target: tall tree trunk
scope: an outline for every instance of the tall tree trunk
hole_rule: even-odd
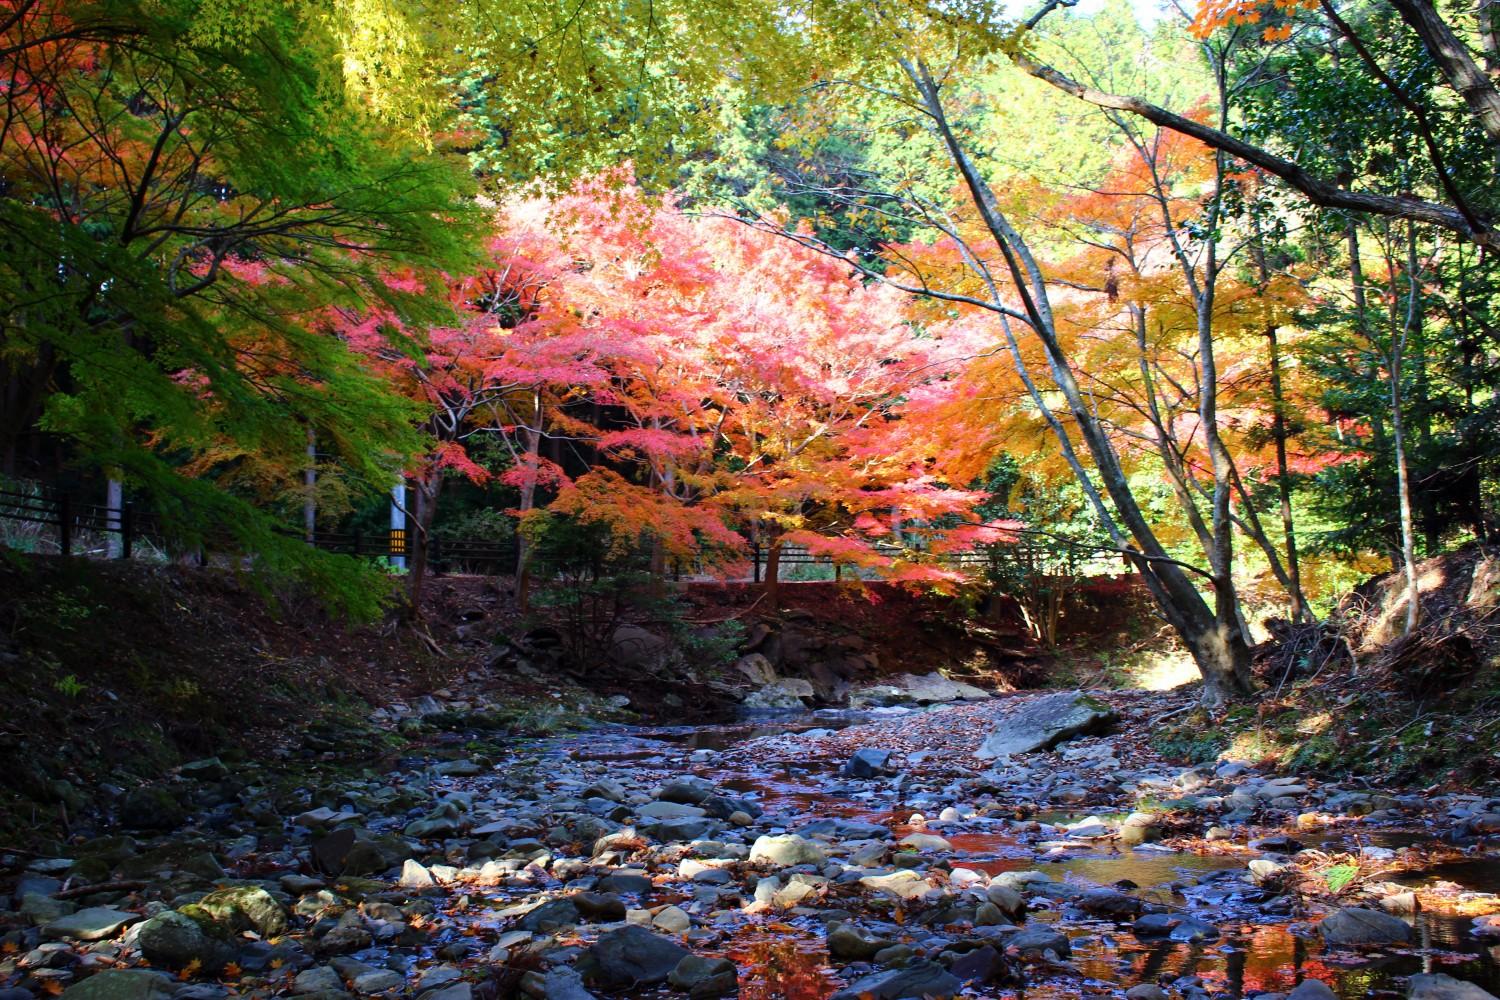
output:
[[[1273,406],[1272,427],[1276,458],[1279,507],[1284,537],[1288,582],[1289,618],[1296,623],[1311,618],[1301,586],[1300,565],[1292,508],[1291,483],[1287,454],[1288,427],[1287,410],[1282,378],[1282,367],[1278,326],[1268,318],[1265,328],[1267,343]],[[1257,221],[1254,236],[1254,249],[1262,296],[1266,294],[1271,280],[1263,238]]]
[[[417,477],[415,494],[417,499],[414,524],[408,531],[410,557],[408,594],[410,605],[410,613],[413,618],[421,619],[421,602],[428,573],[431,531],[444,478],[440,471],[428,470]]]
[[[523,516],[534,507],[537,482],[537,464],[539,460],[543,425],[543,405],[540,391],[533,391],[534,424],[525,429],[527,440],[525,452],[526,473],[521,486],[519,510]],[[524,533],[517,532],[516,592],[517,606],[522,611],[528,610],[531,584],[531,547]]]
[[[770,543],[767,549],[763,580],[764,594],[769,610],[773,612],[778,609],[780,592],[779,587],[779,570],[783,544],[779,533]]]
[[[1389,385],[1393,442],[1396,460],[1403,562],[1407,586],[1407,609],[1404,632],[1409,633],[1417,627],[1420,615],[1420,595],[1415,563],[1414,528],[1404,426],[1402,384],[1403,357],[1407,340],[1418,313],[1418,287],[1414,227],[1408,222],[1408,248],[1407,259],[1408,301],[1405,319],[1398,329],[1393,329],[1389,369]]]

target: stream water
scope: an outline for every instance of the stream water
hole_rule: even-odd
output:
[[[1423,913],[1414,917],[1419,943],[1372,957],[1325,952],[1309,923],[1267,914],[1253,902],[1245,871],[1246,855],[1077,844],[1045,849],[1002,829],[987,832],[980,823],[942,832],[953,846],[951,865],[987,874],[1042,868],[1055,879],[1085,887],[1114,886],[1216,924],[1223,937],[1207,944],[1135,940],[1126,924],[1063,917],[1057,909],[1034,910],[1026,924],[1054,922],[1071,937],[1072,969],[1031,970],[1025,987],[971,987],[966,995],[1047,998],[1117,995],[1134,984],[1198,980],[1210,993],[1235,998],[1288,990],[1308,976],[1325,981],[1343,998],[1405,996],[1405,977],[1424,971],[1443,971],[1500,994],[1500,946],[1471,936],[1469,916]],[[817,713],[719,726],[613,730],[547,741],[534,750],[581,760],[608,761],[673,777],[689,771],[756,802],[788,830],[818,819],[845,818],[892,824],[898,836],[908,829],[895,809],[898,793],[836,791],[829,762],[750,752],[767,737],[831,730],[892,716],[888,714]],[[739,963],[741,1000],[822,1000],[840,987],[824,947],[821,923],[816,915],[746,916],[734,922],[717,951]],[[1500,854],[1491,854],[1404,872],[1392,879],[1415,887],[1450,881],[1476,893],[1500,891]],[[1324,834],[1317,846],[1328,853],[1362,846],[1417,847],[1439,843],[1433,830],[1383,829],[1359,834]],[[1079,818],[1062,815],[1045,817],[1055,822]]]

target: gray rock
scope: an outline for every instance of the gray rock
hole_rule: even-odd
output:
[[[1337,1000],[1337,996],[1329,986],[1317,979],[1307,979],[1295,987],[1287,996],[1287,1000]]]
[[[175,984],[172,978],[160,973],[143,970],[106,970],[95,974],[68,988],[61,995],[62,1000],[168,1000]]]
[[[1154,913],[1143,916],[1135,921],[1131,929],[1136,937],[1143,940],[1160,939],[1188,942],[1217,941],[1221,934],[1216,927],[1190,916],[1176,913]]]
[[[890,939],[881,937],[854,924],[845,922],[837,925],[830,929],[827,936],[827,946],[829,953],[833,958],[844,961],[863,961],[871,959],[876,954],[893,943]]]
[[[213,972],[222,968],[232,957],[232,949],[227,943],[209,937],[197,921],[180,912],[166,911],[146,920],[137,931],[137,943],[143,955],[152,965],[175,970],[181,970],[195,963],[206,972]]]
[[[785,867],[806,864],[822,864],[827,860],[824,851],[816,844],[796,834],[775,835],[762,835],[752,844],[749,859],[752,863],[767,862]]]
[[[713,793],[713,786],[703,779],[691,776],[672,781],[663,787],[657,797],[661,802],[674,803],[692,806],[698,806]]]
[[[94,941],[112,938],[125,927],[141,920],[140,915],[106,906],[86,908],[64,916],[45,925],[42,929],[43,938],[49,940],[68,939],[86,941]]]
[[[847,776],[864,779],[880,777],[893,773],[888,764],[893,751],[874,748],[862,748],[854,753],[846,763],[842,772]]]
[[[943,703],[961,700],[983,700],[989,697],[988,692],[973,685],[949,679],[936,672],[923,675],[903,674],[893,679],[895,684],[904,691],[907,699],[918,704]]]
[[[578,923],[580,915],[577,905],[569,897],[546,902],[527,912],[515,924],[516,929],[537,932],[547,932]]]
[[[1317,927],[1327,946],[1348,948],[1371,947],[1408,943],[1414,938],[1412,926],[1399,918],[1380,911],[1357,907],[1346,907],[1324,918]]]
[[[573,968],[566,966],[557,966],[548,971],[545,975],[536,975],[534,980],[529,977],[523,985],[532,996],[539,996],[541,1000],[596,1000],[595,995],[587,990],[580,976]]]
[[[435,989],[420,994],[419,1000],[473,1000],[473,987],[467,982],[458,982]]]
[[[917,961],[904,968],[877,972],[856,980],[847,988],[834,994],[829,1000],[943,1000],[954,997],[962,988],[962,982],[938,964],[928,961]]]
[[[264,889],[257,886],[239,886],[213,892],[182,910],[190,916],[205,921],[223,930],[225,936],[238,935],[246,931],[252,931],[266,939],[282,936],[288,930],[286,915],[279,902]]]
[[[733,962],[722,958],[710,958],[689,954],[680,961],[668,978],[669,985],[676,989],[687,992],[691,998],[721,997],[732,993],[738,989],[737,968]]]
[[[799,709],[807,707],[803,699],[814,698],[816,693],[810,681],[798,678],[781,678],[763,686],[745,698],[742,703],[746,708],[761,709]]]
[[[183,777],[195,780],[209,782],[221,781],[229,776],[229,768],[217,756],[188,762],[180,766],[179,772]]]
[[[1048,749],[1069,738],[1086,733],[1102,732],[1116,720],[1116,714],[1104,703],[1076,691],[1045,695],[1005,710],[997,717],[994,727],[976,752],[981,759],[991,759]]]
[[[356,992],[363,994],[371,994],[382,993],[404,987],[405,983],[405,977],[399,973],[388,969],[372,969],[353,978],[351,985]]]
[[[1409,983],[1408,1000],[1496,1000],[1494,995],[1474,984],[1454,978],[1445,974],[1423,974],[1412,976]]]
[[[1168,1000],[1168,994],[1160,987],[1153,984],[1142,983],[1130,988],[1125,994],[1127,1000]]]
[[[18,911],[34,925],[47,925],[77,911],[77,906],[69,901],[53,899],[49,896],[34,892],[28,892],[22,899]]]
[[[609,990],[664,983],[689,952],[671,940],[634,925],[629,925],[603,934],[578,962],[576,968],[586,981]]]
[[[1022,956],[1039,955],[1049,950],[1062,958],[1071,955],[1071,946],[1068,937],[1060,931],[1046,927],[1026,928],[1007,939],[1007,948],[1013,948]]]
[[[295,994],[309,994],[342,992],[344,988],[342,980],[335,970],[327,966],[318,966],[300,972],[293,981],[292,989]]]
[[[403,864],[398,884],[401,888],[418,889],[431,887],[436,884],[431,873],[424,865],[413,859],[407,859]]]

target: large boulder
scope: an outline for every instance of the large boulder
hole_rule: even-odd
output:
[[[670,663],[679,653],[671,641],[638,625],[622,624],[616,628],[612,636],[609,655],[612,662],[622,667],[651,671],[658,670]]]
[[[800,709],[806,707],[804,700],[815,697],[815,690],[810,682],[797,678],[782,678],[765,685],[745,698],[742,704],[747,708],[758,709]]]
[[[264,889],[257,886],[239,886],[210,893],[197,902],[183,908],[183,912],[201,923],[216,928],[225,936],[236,936],[246,931],[252,931],[263,938],[279,937],[287,932],[287,918],[279,902]]]
[[[747,681],[756,686],[760,686],[772,683],[778,679],[778,675],[772,663],[762,653],[754,652],[741,657],[734,663],[734,669],[744,676]]]
[[[197,921],[180,912],[166,911],[145,921],[137,933],[137,941],[143,955],[152,965],[176,971],[191,967],[210,973],[219,971],[233,956],[232,948],[225,942],[209,936]]]
[[[1118,717],[1108,705],[1081,692],[1075,691],[1045,695],[1005,709],[996,719],[994,727],[975,754],[982,759],[992,759],[1049,749],[1074,736],[1105,731]]]
[[[942,703],[963,700],[983,700],[989,698],[989,693],[976,686],[950,679],[937,672],[922,675],[903,674],[894,679],[894,683],[905,692],[906,699],[919,704]]]
[[[95,974],[66,989],[60,996],[65,1000],[168,1000],[178,984],[169,976],[155,971],[141,970],[109,969]]]
[[[1345,948],[1379,947],[1409,943],[1414,937],[1413,927],[1397,917],[1377,910],[1357,907],[1346,907],[1324,918],[1317,927],[1325,943],[1330,947]]]
[[[675,942],[638,926],[629,925],[601,935],[597,942],[585,952],[575,967],[587,982],[607,990],[626,989],[663,983],[690,953]]]

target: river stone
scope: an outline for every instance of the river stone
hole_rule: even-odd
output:
[[[893,751],[874,748],[862,748],[854,753],[846,763],[844,769],[844,774],[849,777],[865,779],[884,776],[891,772],[888,764]]]
[[[996,718],[994,727],[976,752],[980,759],[991,759],[1048,749],[1067,739],[1080,734],[1102,732],[1116,720],[1116,713],[1105,704],[1078,691],[1044,695],[1004,711]]]
[[[1174,941],[1191,942],[1212,941],[1219,940],[1220,932],[1216,927],[1187,915],[1172,913],[1155,913],[1144,915],[1135,921],[1130,930],[1139,939],[1146,940],[1167,938]]]
[[[752,846],[749,858],[750,863],[767,862],[782,866],[792,866],[804,864],[823,864],[826,860],[826,855],[818,845],[796,834],[759,836]]]
[[[351,984],[355,991],[362,994],[374,994],[399,989],[405,986],[405,977],[400,973],[387,969],[372,969],[355,977]]]
[[[903,674],[893,679],[893,683],[903,691],[906,699],[919,704],[941,703],[962,700],[983,700],[989,697],[988,692],[973,685],[949,679],[936,672],[923,675]]]
[[[330,993],[343,992],[344,985],[338,973],[329,966],[318,966],[303,971],[296,976],[292,985],[293,992],[300,995],[307,994]]]
[[[813,698],[816,694],[810,681],[798,678],[781,678],[761,687],[743,700],[743,705],[748,708],[771,709],[800,709],[806,707],[803,698]]]
[[[1067,957],[1072,953],[1069,938],[1061,932],[1049,927],[1034,927],[1025,929],[1007,939],[1006,944],[1008,948],[1014,948],[1021,956],[1038,955],[1050,950],[1060,957]]]
[[[1413,928],[1400,918],[1375,910],[1357,907],[1346,907],[1324,918],[1317,927],[1326,944],[1332,947],[1367,947],[1409,943],[1413,938]]]
[[[670,801],[653,801],[637,808],[636,812],[641,817],[654,820],[678,819],[687,818],[698,818],[706,815],[706,811],[696,806]]]
[[[60,996],[66,1000],[168,1000],[176,983],[169,977],[160,973],[144,970],[119,970],[113,969],[96,973],[65,990]]]
[[[607,990],[624,989],[642,985],[654,985],[665,982],[681,961],[691,953],[671,940],[633,924],[604,933],[583,955],[576,967],[585,980]]]
[[[1408,1000],[1497,1000],[1494,995],[1472,983],[1457,979],[1445,974],[1422,974],[1412,976],[1409,983]]]
[[[403,864],[398,883],[399,887],[409,889],[421,889],[434,886],[435,882],[429,870],[419,862],[413,859],[407,859]]]
[[[1306,979],[1292,990],[1287,996],[1287,1000],[1337,1000],[1337,996],[1329,986],[1317,979]]]
[[[880,937],[853,923],[841,923],[830,929],[827,935],[827,948],[831,957],[844,961],[863,961],[871,959],[875,954],[892,944],[891,940]]]
[[[544,975],[537,973],[527,973],[522,985],[525,994],[545,1000],[596,1000],[595,995],[587,990],[580,976],[573,968],[566,966],[555,966]]]
[[[910,848],[920,852],[926,852],[935,851],[948,852],[953,850],[951,843],[943,837],[935,835],[922,833],[911,833],[897,841],[898,846]]]
[[[678,990],[684,991],[694,998],[720,997],[733,993],[738,989],[737,968],[733,962],[722,958],[710,958],[689,954],[680,961],[668,978],[669,985]]]
[[[204,919],[229,934],[236,935],[252,930],[262,938],[275,938],[287,932],[287,918],[279,902],[264,889],[257,886],[240,886],[213,892],[182,910],[194,919]]]
[[[26,917],[32,925],[47,925],[77,911],[77,906],[66,900],[58,900],[36,892],[28,892],[23,896],[17,911]]]
[[[603,876],[596,885],[597,892],[606,893],[616,893],[634,895],[645,895],[651,892],[654,886],[650,878],[640,872],[618,871]]]
[[[549,932],[578,923],[580,918],[580,912],[578,907],[570,897],[546,902],[525,913],[515,924],[516,929],[534,932]]]
[[[923,960],[911,963],[906,968],[880,971],[856,980],[847,988],[834,994],[829,1000],[946,1000],[955,996],[962,988],[961,981],[935,962]]]
[[[64,916],[45,925],[42,929],[43,938],[49,940],[68,939],[86,941],[94,941],[112,938],[125,927],[142,919],[139,915],[107,906],[85,908]]]
[[[713,792],[713,786],[704,779],[693,776],[673,780],[663,787],[656,797],[659,801],[694,806],[701,805]]]
[[[209,937],[197,921],[180,912],[166,911],[143,922],[137,933],[137,943],[144,957],[154,966],[180,971],[196,962],[205,972],[216,972],[232,958],[232,949],[224,942]]]

